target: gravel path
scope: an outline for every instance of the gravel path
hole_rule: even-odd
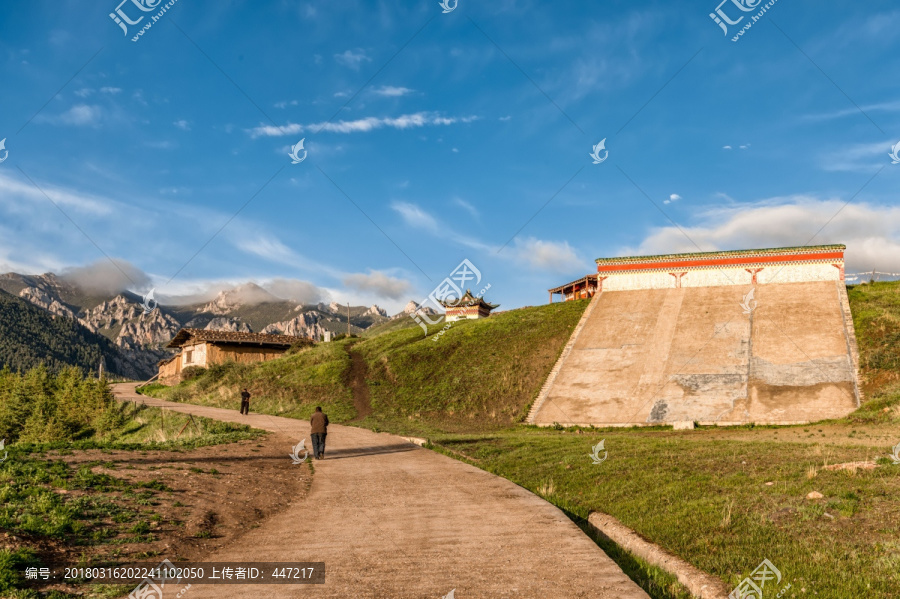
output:
[[[315,473],[308,497],[266,521],[242,537],[237,546],[228,546],[204,558],[208,562],[235,561],[321,561],[326,563],[326,584],[308,585],[194,585],[180,596],[186,599],[268,597],[440,599],[454,590],[453,599],[492,598],[559,598],[624,599],[649,597],[558,508],[511,482],[445,456],[418,447],[392,435],[331,424],[328,435],[325,461],[314,461]],[[257,414],[242,416],[237,411],[168,402],[134,394],[134,385],[114,385],[117,398],[282,433],[310,445],[308,422]],[[183,587],[167,585],[165,598],[176,597]],[[291,448],[285,447],[286,461]]]

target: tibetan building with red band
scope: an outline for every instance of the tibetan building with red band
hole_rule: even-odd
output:
[[[453,301],[442,301],[441,304],[445,309],[445,317],[447,322],[470,319],[479,319],[489,317],[491,312],[500,305],[486,302],[481,296],[475,297],[468,288],[465,294],[460,298]]]
[[[648,256],[597,259],[597,289],[602,291],[743,285],[844,280],[844,245],[815,246]]]
[[[528,422],[541,425],[712,424],[795,424],[846,416],[859,406],[858,354],[844,278],[844,245],[811,246],[596,259],[597,271],[593,293],[587,277],[550,290],[568,299],[593,296],[528,415]]]

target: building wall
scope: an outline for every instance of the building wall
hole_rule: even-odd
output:
[[[842,270],[834,265],[844,266],[842,262],[830,262],[823,263],[786,264],[742,266],[738,268],[730,267],[713,267],[691,270],[687,268],[673,268],[671,272],[684,273],[681,277],[681,287],[703,287],[736,285],[747,286],[752,284],[752,273],[746,269],[761,269],[757,275],[757,284],[840,281]],[[619,273],[599,272],[600,277],[606,277],[602,283],[602,291],[617,291],[677,288],[678,279],[667,271],[653,271],[655,272]]]
[[[455,307],[447,308],[445,317],[447,322],[451,322],[466,319],[476,319],[488,317],[490,313],[476,306],[467,306],[465,307]]]
[[[278,357],[284,354],[287,349],[264,348],[241,345],[217,345],[209,345],[208,353],[209,357],[208,360],[210,364],[222,363],[229,360],[244,363],[250,363],[270,360]]]
[[[287,349],[253,347],[255,346],[212,344],[205,342],[183,347],[181,352],[173,360],[159,366],[159,381],[166,385],[174,385],[180,383],[182,370],[187,367],[194,366],[206,368],[210,365],[231,361],[246,363],[251,363],[271,360],[284,354]]]
[[[168,385],[176,384],[180,381],[181,365],[181,357],[180,354],[169,361],[159,366],[159,375],[158,379],[161,384]]]

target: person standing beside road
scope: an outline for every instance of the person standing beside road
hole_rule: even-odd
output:
[[[311,436],[315,458],[320,460],[324,459],[325,443],[329,421],[328,417],[322,412],[322,408],[317,406],[310,420],[311,430]]]
[[[241,393],[241,402],[240,413],[243,414],[249,415],[249,409],[250,399],[251,395],[245,387]]]

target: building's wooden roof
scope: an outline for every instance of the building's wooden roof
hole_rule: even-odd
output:
[[[809,254],[833,252],[843,252],[847,247],[841,243],[832,245],[823,245],[739,250],[657,255],[620,257],[610,258],[599,258],[595,261],[598,265],[615,264],[626,264],[648,262],[703,260],[718,258],[750,258],[771,256],[776,255]]]
[[[252,345],[271,347],[282,347],[287,348],[305,337],[298,337],[286,335],[279,335],[209,330],[189,328],[182,328],[166,347],[173,348],[178,348],[188,344],[206,342],[210,343]]]
[[[598,274],[589,274],[584,277],[580,278],[576,280],[560,286],[547,290],[551,293],[561,293],[566,289],[577,285],[575,284],[592,282],[596,283],[597,278]]]
[[[451,302],[440,301],[441,305],[448,309],[464,307],[476,305],[492,310],[499,306],[499,304],[493,304],[486,302],[483,298],[474,296],[471,291],[467,289],[465,294],[457,301]]]

